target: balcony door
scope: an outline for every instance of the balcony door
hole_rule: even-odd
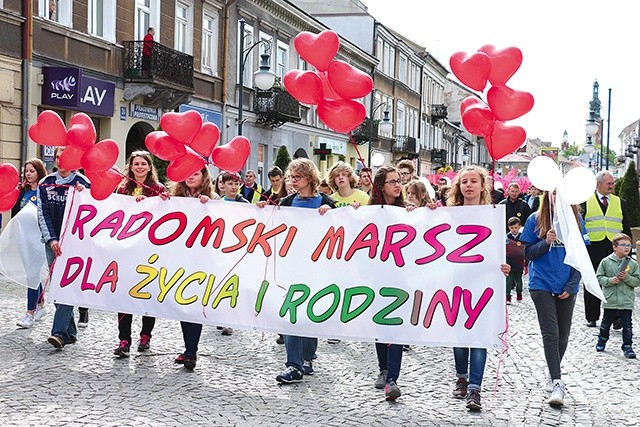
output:
[[[135,5],[135,16],[134,23],[135,27],[134,32],[135,36],[135,40],[142,40],[147,33],[148,27],[153,27],[155,30],[155,40],[158,41],[160,37],[160,27],[159,23],[160,11],[160,0],[136,0]]]

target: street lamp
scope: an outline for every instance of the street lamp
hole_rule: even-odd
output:
[[[368,154],[368,159],[367,166],[371,167],[372,146],[373,134],[373,117],[375,113],[382,106],[389,107],[385,104],[381,103],[372,110],[371,115],[369,129]],[[383,118],[379,125],[379,130],[384,134],[390,133],[392,130],[392,123],[389,116],[389,112],[386,108],[383,112]]]
[[[238,135],[242,135],[243,117],[243,103],[244,81],[244,75],[245,65],[250,52],[256,47],[263,43],[270,47],[270,42],[265,40],[260,40],[256,42],[251,46],[245,49],[245,21],[242,17],[240,20],[240,42],[238,55],[239,63],[240,90],[238,97]],[[253,73],[255,87],[260,90],[267,90],[273,86],[276,75],[270,69],[269,60],[270,56],[266,53],[261,55],[259,70]]]
[[[463,147],[463,153],[461,157],[462,163],[463,161],[463,166],[465,166],[467,162],[468,162],[470,157],[468,153],[468,149],[465,147]]]

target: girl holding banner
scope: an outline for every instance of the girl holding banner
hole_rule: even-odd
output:
[[[119,194],[127,195],[136,197],[136,201],[141,201],[147,197],[156,196],[166,191],[165,186],[160,183],[150,155],[147,151],[134,151],[130,156],[127,162],[127,167],[125,173],[128,178],[120,185],[116,191]],[[130,346],[132,341],[131,336],[132,314],[118,313],[118,325],[120,344],[114,351],[114,355],[123,358],[129,357],[130,351]],[[155,322],[155,318],[148,316],[142,316],[142,328],[138,345],[138,351],[144,351],[149,349],[152,332]]]
[[[457,380],[453,395],[456,398],[462,399],[466,398],[467,402],[466,407],[474,411],[482,410],[480,393],[486,360],[487,352],[486,348],[466,348],[454,347],[454,356]],[[467,206],[491,204],[491,194],[487,169],[472,165],[463,167],[453,182],[450,194],[447,200],[447,206]],[[510,273],[510,266],[506,264],[501,264],[501,270],[506,277]]]
[[[208,168],[205,166],[201,170],[196,172],[184,181],[171,184],[171,195],[178,197],[190,197],[199,198],[200,202],[204,204],[214,197],[213,185]],[[198,346],[202,330],[202,324],[180,321],[185,347],[185,351],[179,355],[174,361],[177,364],[183,364],[187,370],[192,370],[196,367]],[[167,194],[163,193],[159,196],[164,200],[168,199]]]

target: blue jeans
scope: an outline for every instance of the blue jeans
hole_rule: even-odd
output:
[[[626,310],[606,309],[605,307],[600,328],[600,338],[606,341],[609,339],[610,328],[616,316],[619,316],[622,326],[622,331],[623,347],[628,346],[632,346],[632,310]]]
[[[316,353],[318,342],[318,338],[300,337],[296,336],[284,335],[284,342],[287,354],[286,367],[293,367],[303,372],[303,364],[305,360],[312,360],[315,353]]]
[[[375,345],[380,371],[387,370],[387,382],[392,381],[397,382],[400,372],[403,353],[403,345],[394,344],[376,343]]]
[[[469,389],[474,390],[472,389],[480,390],[482,383],[487,354],[487,350],[483,348],[467,348],[453,347],[456,373],[459,378],[469,378]]]
[[[42,304],[44,300],[44,295],[42,285],[40,283],[37,289],[28,288],[27,293],[27,310],[29,311],[36,310],[38,304]]]
[[[202,330],[202,324],[180,321],[185,347],[185,356],[194,356],[197,354],[198,346]]]
[[[51,335],[58,336],[63,340],[65,344],[70,344],[77,341],[77,331],[74,318],[74,306],[62,304],[54,304],[56,308],[53,320]],[[53,251],[45,244],[45,250],[48,263],[50,268],[55,258]]]

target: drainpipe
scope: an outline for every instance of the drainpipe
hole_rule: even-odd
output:
[[[227,76],[228,72],[229,32],[229,13],[230,7],[234,4],[236,0],[225,0],[223,12],[224,29],[223,32],[223,44],[222,42],[223,50],[222,76],[222,88],[221,92],[222,110],[222,140],[229,139],[226,138],[227,130],[226,121],[227,123],[227,83],[228,85]]]
[[[33,13],[32,6],[33,2],[30,0],[23,0],[22,15],[24,19],[22,26],[22,50],[21,73],[22,86],[21,97],[21,137],[20,160],[20,167],[26,162],[27,158],[29,114],[29,77],[31,65],[32,53],[32,35]]]

